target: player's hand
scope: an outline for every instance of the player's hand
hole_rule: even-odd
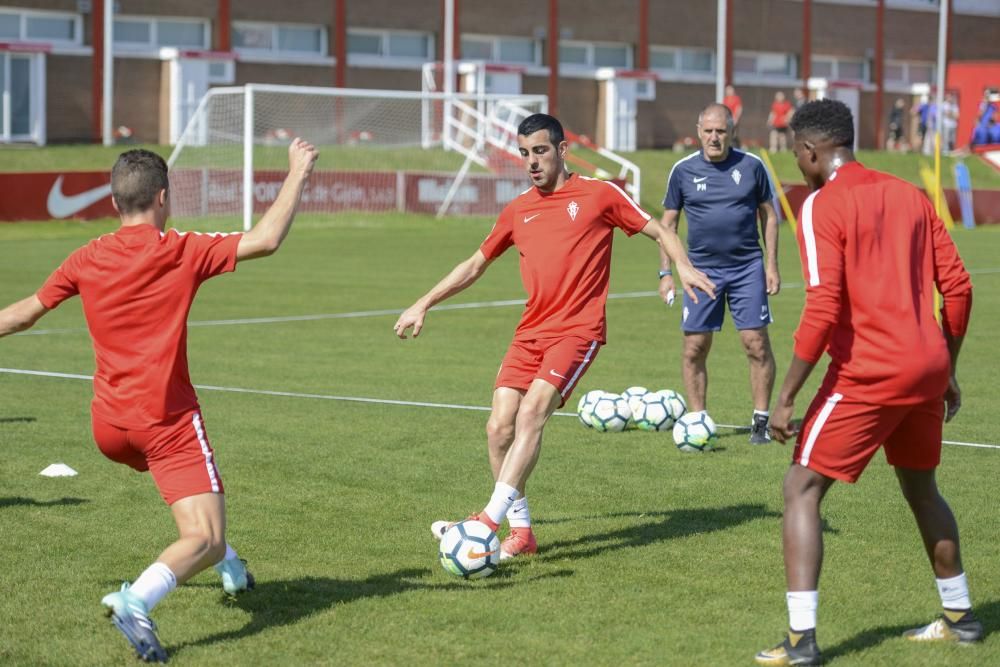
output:
[[[776,266],[768,266],[765,271],[766,277],[766,287],[768,295],[776,295],[779,293],[781,286],[781,280],[779,271]]]
[[[790,439],[794,439],[798,433],[801,426],[801,422],[797,420],[792,420],[792,416],[794,409],[794,403],[784,403],[778,402],[771,414],[769,422],[769,427],[772,438],[782,443]]]
[[[699,303],[698,297],[695,291],[696,288],[708,295],[711,299],[715,300],[715,284],[701,271],[695,268],[689,264],[686,266],[679,264],[676,267],[677,273],[685,292],[694,303]]]
[[[288,150],[289,156],[289,173],[294,174],[304,179],[309,177],[312,171],[319,154],[317,150],[313,145],[298,137],[296,137],[291,143]]]
[[[944,395],[945,407],[945,422],[949,422],[958,412],[961,406],[961,390],[956,378],[953,374],[949,380],[949,385]]]
[[[402,313],[393,328],[395,334],[401,339],[407,339],[406,331],[410,328],[414,328],[412,334],[415,339],[418,336],[423,326],[424,317],[426,313],[426,309],[413,305]]]
[[[669,306],[673,305],[675,298],[675,291],[673,278],[671,275],[667,275],[660,279],[659,289],[658,287],[659,294],[664,303]]]

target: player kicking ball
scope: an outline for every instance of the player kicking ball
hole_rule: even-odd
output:
[[[235,595],[254,587],[254,579],[225,538],[226,517],[223,486],[188,371],[185,321],[201,282],[235,269],[238,262],[270,255],[278,249],[291,225],[306,182],[318,155],[314,147],[296,138],[289,147],[289,173],[274,204],[249,233],[205,234],[164,231],[169,214],[168,167],[160,156],[145,150],[130,150],[119,157],[111,172],[112,201],[122,220],[119,230],[94,240],[71,254],[36,293],[0,311],[0,337],[28,329],[50,310],[74,295],[80,295],[96,355],[92,420],[94,439],[103,454],[114,461],[151,474],[161,495],[170,508],[180,536],[135,581],[104,597],[101,601],[114,624],[144,661],[167,662],[167,655],[156,634],[149,612],[176,586],[214,564],[226,593]]]
[[[472,285],[495,259],[514,246],[519,251],[521,275],[529,300],[499,370],[486,429],[489,460],[496,486],[487,506],[473,517],[496,531],[505,518],[512,529],[501,545],[501,559],[536,553],[538,544],[532,529],[525,485],[539,457],[543,428],[554,411],[563,405],[606,341],[605,303],[607,297],[613,232],[617,226],[630,236],[640,232],[659,242],[676,264],[684,290],[696,301],[695,288],[714,298],[714,284],[691,264],[677,235],[668,231],[635,204],[617,185],[567,172],[565,162],[568,147],[560,121],[546,114],[533,114],[519,125],[517,139],[524,166],[534,185],[506,206],[480,248],[399,316],[393,331],[402,339],[412,327],[414,337],[420,335],[428,309]],[[431,525],[434,536],[439,540],[451,522],[438,520]]]
[[[866,168],[854,159],[854,121],[846,104],[829,99],[805,103],[791,120],[797,164],[814,192],[803,203],[798,239],[806,286],[805,306],[795,335],[794,354],[770,422],[773,436],[782,442],[797,435],[792,463],[784,478],[783,542],[790,630],[781,644],[756,654],[761,665],[817,665],[822,661],[816,638],[818,583],[823,557],[820,503],[835,480],[855,483],[880,446],[895,471],[903,494],[913,513],[937,582],[943,613],[935,622],[903,633],[908,640],[970,643],[982,639],[983,627],[972,611],[968,587],[961,560],[957,524],[934,479],[942,448],[942,423],[956,416],[962,398],[956,375],[956,364],[971,312],[972,283],[954,244],[926,197],[910,183]],[[799,428],[791,423],[795,398],[825,350],[831,357],[830,367]],[[934,287],[943,295],[940,327],[934,316]]]

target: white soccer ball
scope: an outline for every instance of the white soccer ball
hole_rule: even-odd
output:
[[[650,392],[647,388],[640,386],[632,386],[623,391],[621,395],[626,400],[633,415],[633,419],[629,421],[627,428],[635,428],[636,424],[634,416],[639,407],[639,403],[643,397]]]
[[[468,579],[487,577],[495,571],[500,561],[500,544],[497,535],[486,525],[479,521],[469,519],[457,523],[448,528],[439,542],[439,560],[444,569],[452,574]]]
[[[686,402],[680,394],[673,390],[666,389],[656,392],[664,397],[664,401],[674,422],[676,422],[687,410]]]
[[[623,432],[632,418],[632,414],[626,399],[620,395],[608,392],[604,392],[594,404],[591,414],[591,421],[593,428],[601,432]]]
[[[636,406],[633,410],[633,417],[638,429],[652,431],[667,431],[673,427],[675,420],[667,403],[668,399],[664,392],[649,392],[638,401]]]
[[[683,452],[701,452],[713,449],[717,436],[716,425],[706,411],[686,412],[675,424],[673,430],[673,438],[678,449]]]
[[[598,389],[589,391],[579,398],[577,409],[577,414],[580,421],[586,428],[593,428],[592,420],[593,408],[597,401],[606,392]]]

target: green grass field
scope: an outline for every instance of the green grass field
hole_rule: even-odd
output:
[[[189,359],[200,397],[228,494],[230,541],[250,563],[259,588],[234,602],[225,601],[214,573],[203,573],[168,597],[153,613],[173,665],[461,665],[490,661],[553,665],[743,665],[779,639],[787,622],[780,541],[781,483],[792,449],[776,444],[751,449],[743,432],[723,428],[719,452],[682,455],[666,433],[597,434],[567,415],[552,418],[528,493],[541,547],[538,556],[506,565],[490,579],[467,583],[442,571],[428,527],[434,519],[460,517],[483,506],[492,488],[486,460],[483,411],[339,400],[335,396],[487,407],[498,363],[520,314],[516,305],[432,312],[419,340],[398,341],[391,332],[396,315],[364,312],[403,309],[479,244],[491,220],[354,214],[301,217],[280,253],[205,284],[190,316]],[[101,613],[100,596],[135,576],[173,539],[173,524],[149,477],[105,460],[92,442],[89,427],[90,383],[79,379],[15,374],[0,370],[0,591],[0,663],[11,666],[131,664],[131,649]],[[912,518],[881,455],[856,486],[836,485],[826,502],[826,566],[821,584],[819,641],[832,665],[1000,665],[1000,582],[993,571],[1000,558],[993,490],[1000,475],[1000,448],[945,446],[939,482],[959,521],[973,600],[990,634],[979,647],[908,645],[898,634],[938,613],[937,591]],[[647,239],[616,238],[611,294],[650,293],[608,300],[609,342],[578,388],[620,390],[631,385],[681,389],[679,309],[668,310],[653,296],[656,249]],[[976,286],[976,301],[960,369],[965,406],[945,432],[946,440],[997,445],[995,332],[1000,326],[1000,227],[954,231]],[[115,226],[113,222],[0,224],[0,305],[30,294],[71,250]],[[46,316],[32,332],[0,340],[0,368],[91,375],[94,358],[77,299]],[[747,367],[734,330],[728,326],[717,338],[709,363],[711,413],[720,424],[744,424],[751,417]],[[786,228],[780,237],[784,290],[771,302],[776,319],[772,332],[781,383],[804,293],[794,240]],[[515,253],[508,253],[453,304],[523,298]],[[79,470],[79,477],[47,479],[37,473],[55,461]],[[329,315],[318,319],[207,325],[209,321]],[[821,374],[817,372],[801,399],[800,414]]]

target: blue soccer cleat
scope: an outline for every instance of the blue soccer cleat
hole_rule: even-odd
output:
[[[156,627],[149,617],[145,603],[128,590],[129,586],[126,582],[120,592],[111,593],[103,597],[101,602],[106,609],[106,614],[134,648],[138,657],[147,662],[167,662],[168,658],[155,633]]]
[[[220,574],[224,590],[228,595],[235,596],[243,592],[251,590],[255,587],[255,581],[253,575],[245,568],[246,561],[238,558],[230,558],[222,561],[213,567]]]

